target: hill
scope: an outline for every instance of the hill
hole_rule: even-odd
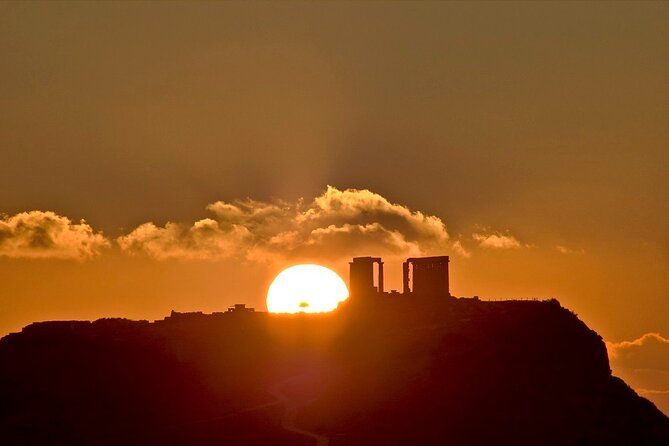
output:
[[[616,445],[669,444],[669,419],[612,374],[603,339],[555,300],[488,302],[471,299],[442,298],[417,302],[394,298],[364,306],[348,304],[331,314],[287,316],[245,312],[213,314],[177,313],[154,323],[116,319],[35,323],[0,340],[0,437],[3,445],[214,445],[377,445],[599,444]]]

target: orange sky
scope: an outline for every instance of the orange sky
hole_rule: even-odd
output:
[[[347,276],[347,262],[352,255],[381,255],[386,259],[388,288],[400,288],[400,260],[409,253],[451,254],[452,292],[486,298],[555,297],[611,342],[632,341],[649,332],[669,338],[669,208],[666,197],[669,186],[669,6],[665,3],[291,3],[1,3],[0,8],[0,223],[0,334],[15,330],[34,320],[103,317],[161,318],[171,310],[218,311],[238,301],[262,308],[267,285],[281,268],[301,260],[320,262]],[[669,343],[660,354],[669,359]]]

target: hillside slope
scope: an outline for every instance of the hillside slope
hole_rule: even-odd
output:
[[[262,313],[218,314],[176,314],[154,323],[113,319],[35,323],[0,340],[0,437],[6,445],[162,444],[187,445],[229,444],[234,445],[350,445],[601,444],[616,445],[669,444],[669,419],[611,374],[605,347],[600,337],[556,301],[483,302],[478,300],[445,298],[428,301],[386,300],[362,306],[349,304],[334,313],[314,316],[279,316]]]

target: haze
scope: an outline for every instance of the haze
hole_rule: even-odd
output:
[[[237,301],[263,309],[266,289],[276,272],[299,261],[321,263],[347,277],[347,262],[353,255],[383,255],[390,265],[410,252],[450,254],[452,293],[485,298],[555,297],[621,350],[657,342],[652,370],[669,363],[669,207],[667,203],[669,152],[669,6],[665,3],[202,3],[1,3],[0,11],[0,213],[0,334],[14,331],[35,320],[95,318],[109,316],[156,319],[171,311],[218,311]],[[651,382],[630,384],[658,392],[669,391],[668,374]],[[399,288],[399,269],[387,267],[388,289]]]

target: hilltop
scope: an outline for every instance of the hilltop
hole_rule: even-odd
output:
[[[604,444],[613,445],[669,444],[669,419],[610,372],[606,349],[601,337],[555,300],[490,302],[446,297],[415,302],[389,299],[383,305],[365,306],[348,304],[330,314],[285,316],[241,311],[219,314],[177,313],[157,322],[110,319],[35,323],[0,340],[0,437],[5,445],[119,445],[216,445],[372,445]]]

